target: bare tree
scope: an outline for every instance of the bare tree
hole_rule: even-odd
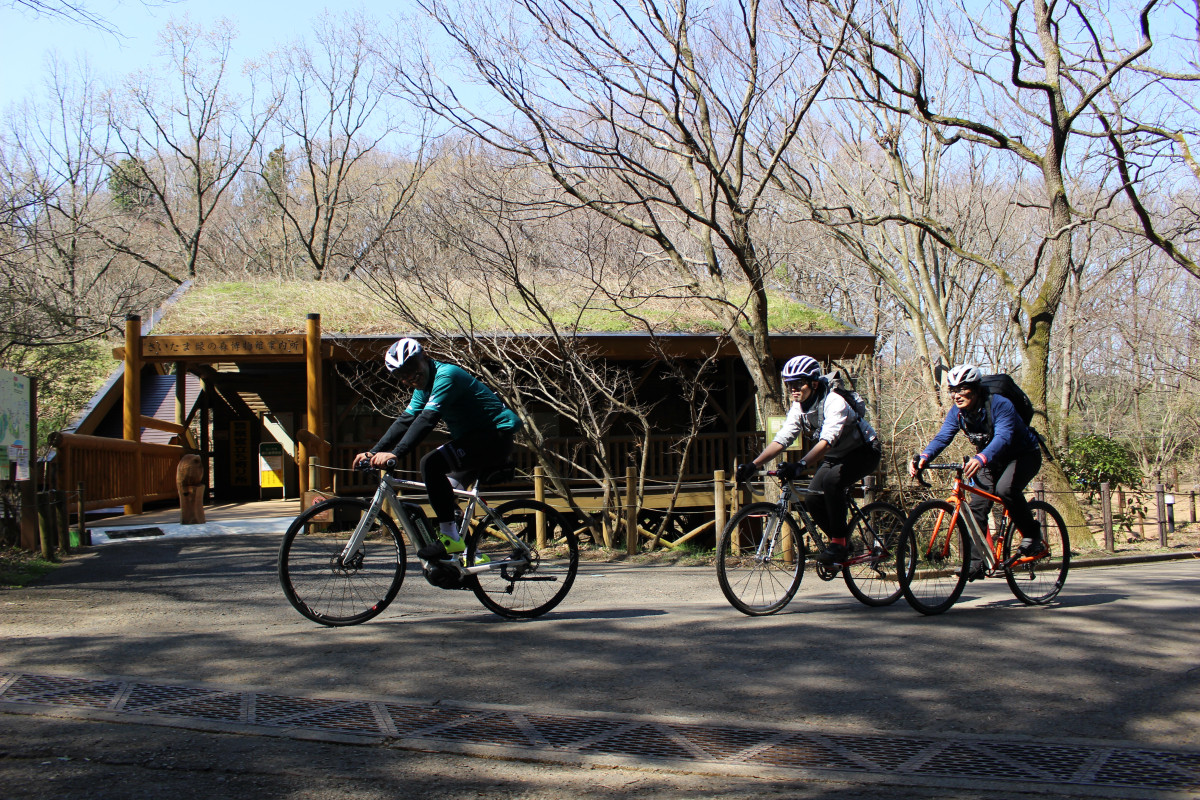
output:
[[[426,168],[424,133],[395,107],[395,75],[381,64],[375,22],[363,16],[347,17],[341,23],[326,14],[316,25],[313,44],[296,44],[288,50],[276,81],[287,98],[285,111],[278,116],[283,150],[274,149],[260,161],[261,191],[269,197],[291,239],[298,243],[316,279],[347,279],[398,226]],[[414,154],[404,158],[393,157],[384,150],[407,141]]]
[[[1046,402],[1053,325],[1071,272],[1073,231],[1094,218],[1095,211],[1081,210],[1070,192],[1069,171],[1083,162],[1089,140],[1076,135],[1081,129],[1097,131],[1097,101],[1151,50],[1150,15],[1159,0],[1151,0],[1121,26],[1084,3],[1050,4],[1043,0],[979,7],[954,1],[943,4],[901,4],[885,1],[857,7],[829,4],[853,29],[854,47],[848,48],[846,64],[857,100],[894,116],[919,123],[921,132],[960,152],[959,161],[969,161],[974,150],[987,148],[1004,156],[1000,166],[1032,190],[1018,201],[1042,212],[1037,239],[999,252],[985,252],[963,238],[947,220],[918,213],[891,213],[864,220],[870,224],[894,220],[920,229],[955,256],[984,266],[1010,297],[1009,319],[1022,353],[1021,383],[1034,401],[1041,429],[1047,431]],[[936,94],[943,86],[928,76],[942,73],[941,63],[952,63],[966,96]],[[1053,488],[1067,490],[1065,478],[1053,463],[1045,469]],[[923,22],[936,15],[941,33],[934,35]],[[1082,524],[1082,514],[1068,507],[1069,524]],[[1068,160],[1069,142],[1082,154]],[[1119,37],[1131,29],[1128,43]]]
[[[197,275],[208,224],[245,165],[277,106],[275,99],[245,101],[229,92],[228,73],[234,32],[228,22],[220,22],[209,32],[190,24],[173,22],[162,33],[167,73],[144,73],[133,77],[111,106],[109,124],[117,144],[107,156],[108,167],[139,193],[153,201],[132,210],[118,230],[105,236],[109,245],[176,282]],[[139,227],[156,230],[167,244],[136,235]]]
[[[771,0],[737,0],[701,5],[688,2],[531,0],[513,3],[427,1],[420,4],[451,38],[491,97],[512,113],[508,119],[477,92],[459,93],[439,79],[438,60],[427,59],[422,73],[399,65],[414,96],[449,123],[517,159],[538,165],[554,183],[545,200],[564,208],[582,208],[605,216],[641,237],[644,251],[670,269],[677,297],[699,299],[708,312],[732,336],[748,368],[767,413],[783,412],[778,376],[768,345],[768,283],[775,265],[756,239],[753,226],[780,155],[788,148],[822,88],[841,43],[805,35],[820,23],[807,10]],[[789,31],[781,26],[786,18],[796,23]]]
[[[76,73],[55,61],[47,80],[45,98],[40,102],[27,101],[10,121],[7,135],[14,170],[31,181],[25,193],[29,204],[12,216],[9,230],[21,247],[0,260],[5,279],[4,312],[0,317],[0,335],[5,351],[10,347],[41,347],[82,342],[118,330],[125,315],[161,298],[166,290],[125,258],[105,247],[97,232],[113,214],[104,192],[107,175],[99,155],[107,149],[101,93],[85,66]]]
[[[1200,279],[1196,250],[1200,235],[1200,167],[1195,151],[1200,137],[1200,6],[1193,0],[1178,0],[1163,4],[1160,43],[1145,62],[1132,65],[1132,71],[1141,79],[1128,86],[1114,87],[1101,99],[1105,108],[1098,118],[1111,148],[1106,154],[1116,171],[1115,192],[1125,195],[1129,215],[1109,218],[1108,222],[1121,230],[1142,236],[1178,266]],[[1149,20],[1142,21],[1148,36]]]

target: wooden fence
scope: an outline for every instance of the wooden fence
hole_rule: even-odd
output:
[[[1101,508],[1104,548],[1110,552],[1115,550],[1115,535],[1118,517],[1125,517],[1130,531],[1136,523],[1140,538],[1147,538],[1147,524],[1153,525],[1161,547],[1167,547],[1167,534],[1175,531],[1176,521],[1193,523],[1197,522],[1197,487],[1188,492],[1168,490],[1165,484],[1159,483],[1154,486],[1113,491],[1110,483],[1101,483],[1099,494]]]
[[[51,434],[50,443],[58,451],[55,457],[58,487],[74,488],[82,483],[85,488],[84,509],[91,509],[127,506],[139,512],[144,503],[177,498],[176,468],[185,448],[180,446],[135,442],[119,439],[63,433]]]
[[[684,482],[711,481],[714,469],[732,470],[735,460],[751,457],[762,449],[764,443],[762,433],[740,433],[732,443],[729,434],[700,434],[693,439],[685,460],[680,451],[681,440],[674,436],[655,436],[650,439],[646,478],[648,482],[673,482],[682,465]],[[639,438],[630,436],[613,436],[606,441],[608,463],[622,470],[632,463],[640,463]],[[332,488],[339,493],[372,494],[377,483],[370,474],[336,473],[336,481]],[[369,444],[336,445],[331,448],[331,461],[322,465],[337,468],[349,467],[352,455],[368,448]],[[422,455],[443,443],[431,437],[398,463],[399,471],[416,472]],[[584,445],[583,439],[576,437],[563,437],[547,441],[548,449],[565,457]],[[514,455],[519,473],[531,475],[538,462],[531,451],[518,446]],[[574,483],[585,483],[580,475],[567,475],[565,479]]]

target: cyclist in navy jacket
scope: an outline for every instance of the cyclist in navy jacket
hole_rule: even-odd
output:
[[[1035,434],[1023,421],[1012,403],[1002,395],[989,393],[982,383],[982,376],[977,367],[967,364],[953,368],[948,375],[948,389],[954,402],[938,433],[909,468],[913,476],[948,446],[961,429],[978,451],[963,467],[964,479],[974,479],[976,485],[1002,499],[1023,537],[1019,549],[1022,555],[1034,554],[1042,549],[1041,527],[1029,508],[1024,489],[1040,469],[1042,461],[1039,443]],[[987,529],[991,501],[972,494],[969,500],[971,511],[982,529]],[[975,580],[980,562],[973,557],[970,578]]]

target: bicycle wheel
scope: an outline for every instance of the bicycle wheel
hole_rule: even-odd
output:
[[[562,515],[549,505],[535,501],[516,500],[501,505],[494,510],[511,536],[523,542],[531,551],[529,559],[505,537],[491,518],[486,516],[477,523],[466,540],[466,564],[480,564],[486,559],[491,568],[476,574],[471,588],[484,606],[498,615],[511,618],[531,618],[544,614],[557,606],[570,590],[578,570],[579,551],[577,537]],[[539,546],[538,537],[538,515],[545,515],[544,545]]]
[[[1021,558],[1013,565],[1004,569],[1006,579],[1011,590],[1018,599],[1029,605],[1042,605],[1048,603],[1057,596],[1065,583],[1070,561],[1070,548],[1067,530],[1061,515],[1048,503],[1040,501],[1031,501],[1029,505],[1033,513],[1042,519],[1043,537],[1046,547],[1043,553],[1031,559]],[[1004,564],[1008,563],[1011,557],[1016,555],[1022,536],[1010,522],[1004,541]]]
[[[967,579],[966,565],[970,557],[970,542],[966,522],[960,518],[952,531],[950,524],[954,510],[953,506],[945,501],[933,500],[921,504],[911,513],[906,521],[897,554],[897,566],[899,581],[906,599],[915,610],[928,615],[939,614],[949,609],[961,595]]]
[[[890,605],[901,596],[902,590],[896,570],[896,552],[904,527],[905,517],[898,507],[886,502],[873,502],[859,509],[850,521],[849,550],[850,556],[842,571],[844,579],[850,591],[860,602],[873,607]]]
[[[369,509],[369,503],[359,498],[334,498],[311,507],[296,518],[286,531],[278,554],[278,575],[287,600],[304,616],[323,625],[342,626],[364,622],[380,614],[394,598],[402,583],[406,564],[406,552],[402,537],[394,522],[382,512],[373,520],[358,551],[343,561],[342,552],[359,522]]]
[[[798,590],[804,571],[804,558],[800,527],[792,516],[775,504],[761,502],[745,506],[731,519],[722,532],[717,545],[717,578],[723,593],[733,607],[748,615],[755,616],[775,613],[787,605]]]

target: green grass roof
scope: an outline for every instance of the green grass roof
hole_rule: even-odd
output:
[[[345,283],[264,281],[260,282],[218,282],[194,285],[169,309],[153,330],[153,335],[303,333],[308,313],[320,313],[322,332],[349,335],[391,335],[409,328],[389,303],[360,284]],[[643,332],[644,327],[600,296],[554,286],[541,293],[557,325],[583,333]],[[528,314],[518,303],[465,288],[454,293],[456,301],[469,310],[474,330],[485,332],[537,333],[545,330],[544,323]],[[697,300],[655,297],[637,304],[636,313],[650,321],[658,333],[716,333],[722,328]],[[776,333],[846,332],[850,329],[825,312],[776,294],[771,297],[770,325]],[[430,322],[454,330],[453,320],[464,311],[448,311],[442,303],[426,296],[413,296],[408,302],[426,313]]]

